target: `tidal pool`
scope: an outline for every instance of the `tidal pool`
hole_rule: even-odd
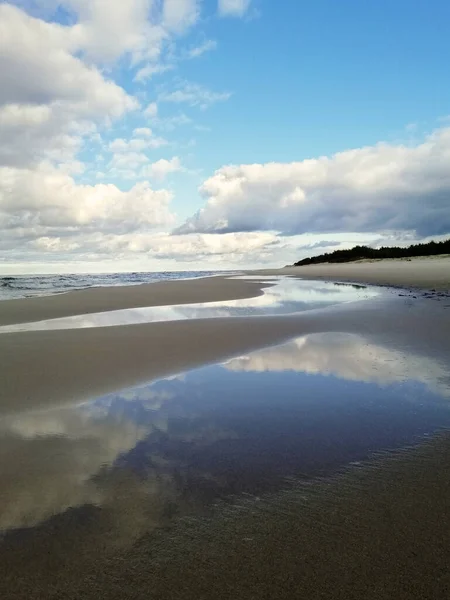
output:
[[[375,451],[400,448],[450,425],[450,379],[447,367],[433,359],[382,346],[356,335],[334,333],[309,335],[216,364],[95,399],[79,405],[10,415],[0,420],[0,523],[4,549],[15,540],[33,540],[34,532],[56,527],[59,534],[46,538],[49,552],[56,552],[62,535],[66,542],[82,535],[107,545],[130,543],[144,533],[167,524],[176,516],[206,513],[217,500],[230,501],[243,494],[257,496],[283,488],[291,481],[329,475],[350,464],[365,460]],[[100,534],[107,527],[106,539]]]
[[[97,327],[204,318],[257,316],[293,314],[313,309],[318,309],[349,302],[353,302],[377,297],[387,293],[386,290],[372,286],[368,287],[359,285],[343,284],[318,281],[309,281],[286,277],[259,278],[249,276],[241,278],[261,281],[272,285],[264,289],[264,294],[253,298],[216,302],[148,307],[144,308],[127,309],[52,319],[0,327],[0,333]]]

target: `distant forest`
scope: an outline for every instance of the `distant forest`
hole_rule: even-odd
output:
[[[318,256],[307,258],[295,263],[294,266],[300,266],[324,263],[340,263],[354,261],[362,259],[410,258],[408,257],[427,256],[445,254],[450,254],[450,238],[449,240],[438,242],[431,241],[425,244],[416,244],[405,248],[397,247],[382,247],[378,249],[374,249],[366,246],[356,246],[351,249],[341,250],[337,250],[331,253],[326,253]]]

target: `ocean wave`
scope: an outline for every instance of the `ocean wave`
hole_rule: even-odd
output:
[[[181,279],[189,279],[221,274],[217,271],[184,271],[182,272],[136,272],[101,274],[69,274],[47,275],[0,276],[0,300],[39,296],[44,296],[95,287],[131,285]]]

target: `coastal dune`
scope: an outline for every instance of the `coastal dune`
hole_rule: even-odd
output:
[[[320,279],[392,286],[446,291],[450,290],[450,257],[432,257],[395,260],[388,259],[382,260],[365,260],[339,264],[327,263],[297,267],[293,266],[275,270],[261,270],[253,274],[266,275],[282,274],[299,277],[306,279]]]

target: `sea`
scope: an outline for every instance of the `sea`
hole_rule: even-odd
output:
[[[136,272],[93,274],[68,274],[0,276],[0,300],[49,295],[94,287],[102,287],[132,285],[162,281],[200,278],[215,275],[232,273],[228,271],[167,271],[165,272]]]

